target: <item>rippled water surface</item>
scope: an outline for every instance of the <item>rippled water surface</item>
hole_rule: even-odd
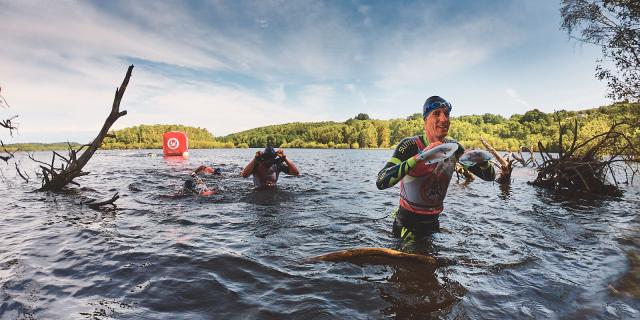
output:
[[[300,177],[281,176],[277,191],[253,191],[251,179],[242,179],[238,174],[256,150],[192,150],[190,160],[167,160],[157,150],[103,151],[97,153],[86,168],[92,175],[76,179],[82,186],[64,194],[33,193],[37,185],[34,169],[28,170],[33,182],[24,185],[7,166],[2,167],[7,181],[0,184],[0,319],[30,318],[37,319],[358,319],[381,318],[416,319],[443,318],[469,319],[536,318],[640,319],[640,301],[629,292],[638,289],[638,253],[640,249],[640,187],[627,185],[621,198],[581,199],[551,193],[525,184],[535,175],[532,169],[516,168],[511,186],[503,189],[496,183],[477,181],[466,184],[452,180],[441,219],[442,232],[408,249],[390,235],[391,218],[386,218],[398,202],[398,187],[380,191],[375,188],[376,175],[393,151],[389,150],[286,150],[302,173]],[[421,264],[380,259],[340,263],[309,263],[306,258],[332,251],[357,247],[380,247],[409,250],[436,256],[452,263],[434,269]],[[187,174],[201,163],[224,168],[223,178],[205,177],[208,184],[222,189],[222,193],[206,199],[180,193]],[[80,204],[84,196],[109,198],[115,191],[120,193],[117,211],[95,211]],[[42,160],[50,154],[40,153]]]

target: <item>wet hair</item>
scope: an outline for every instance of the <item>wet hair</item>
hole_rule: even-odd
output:
[[[189,179],[184,182],[184,187],[187,189],[191,190],[195,189],[196,185],[196,183],[191,179]]]

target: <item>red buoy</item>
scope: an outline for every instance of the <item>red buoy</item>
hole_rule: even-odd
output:
[[[178,131],[171,131],[163,134],[163,152],[164,156],[188,156],[188,138],[186,133]]]

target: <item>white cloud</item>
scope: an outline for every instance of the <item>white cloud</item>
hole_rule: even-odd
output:
[[[495,19],[495,12],[475,13],[453,21],[441,11],[440,4],[413,3],[386,7],[395,10],[384,15],[396,21],[375,29],[375,24],[380,22],[380,9],[372,5],[353,6],[347,2],[338,5],[315,1],[262,1],[249,3],[250,10],[235,2],[208,2],[197,10],[182,2],[102,2],[95,6],[87,2],[2,2],[0,31],[5,45],[0,47],[0,84],[6,97],[20,118],[24,135],[58,132],[93,132],[99,129],[110,107],[115,88],[120,84],[129,59],[139,59],[122,105],[130,113],[116,123],[116,128],[144,123],[180,123],[205,127],[218,135],[262,125],[295,121],[329,120],[361,111],[392,117],[413,113],[428,91],[449,92],[469,91],[463,88],[441,86],[440,78],[458,76],[465,71],[487,62],[495,62],[495,54],[521,40],[520,31],[504,19]],[[507,89],[506,94],[520,104],[525,104],[516,91]],[[500,88],[515,84],[495,84],[494,95],[503,95]],[[517,85],[523,94],[532,94],[527,88]],[[571,101],[567,97],[557,96],[555,101]]]
[[[492,19],[480,17],[473,20],[456,23],[439,25],[427,22],[431,20],[438,21],[427,16],[421,27],[411,31],[400,30],[394,34],[380,51],[383,53],[379,62],[381,66],[378,70],[380,78],[375,83],[377,87],[392,90],[405,90],[421,87],[440,78],[449,76],[459,71],[486,61],[496,52],[510,45],[515,38],[513,34],[499,22]]]
[[[519,94],[517,93],[515,89],[511,88],[507,88],[506,90],[505,88],[505,92],[512,100],[525,107],[530,107],[533,105],[532,104],[520,98]]]

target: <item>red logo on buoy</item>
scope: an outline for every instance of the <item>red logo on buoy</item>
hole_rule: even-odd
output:
[[[170,138],[167,143],[167,146],[171,149],[175,149],[179,148],[180,144],[179,140],[175,138]]]

